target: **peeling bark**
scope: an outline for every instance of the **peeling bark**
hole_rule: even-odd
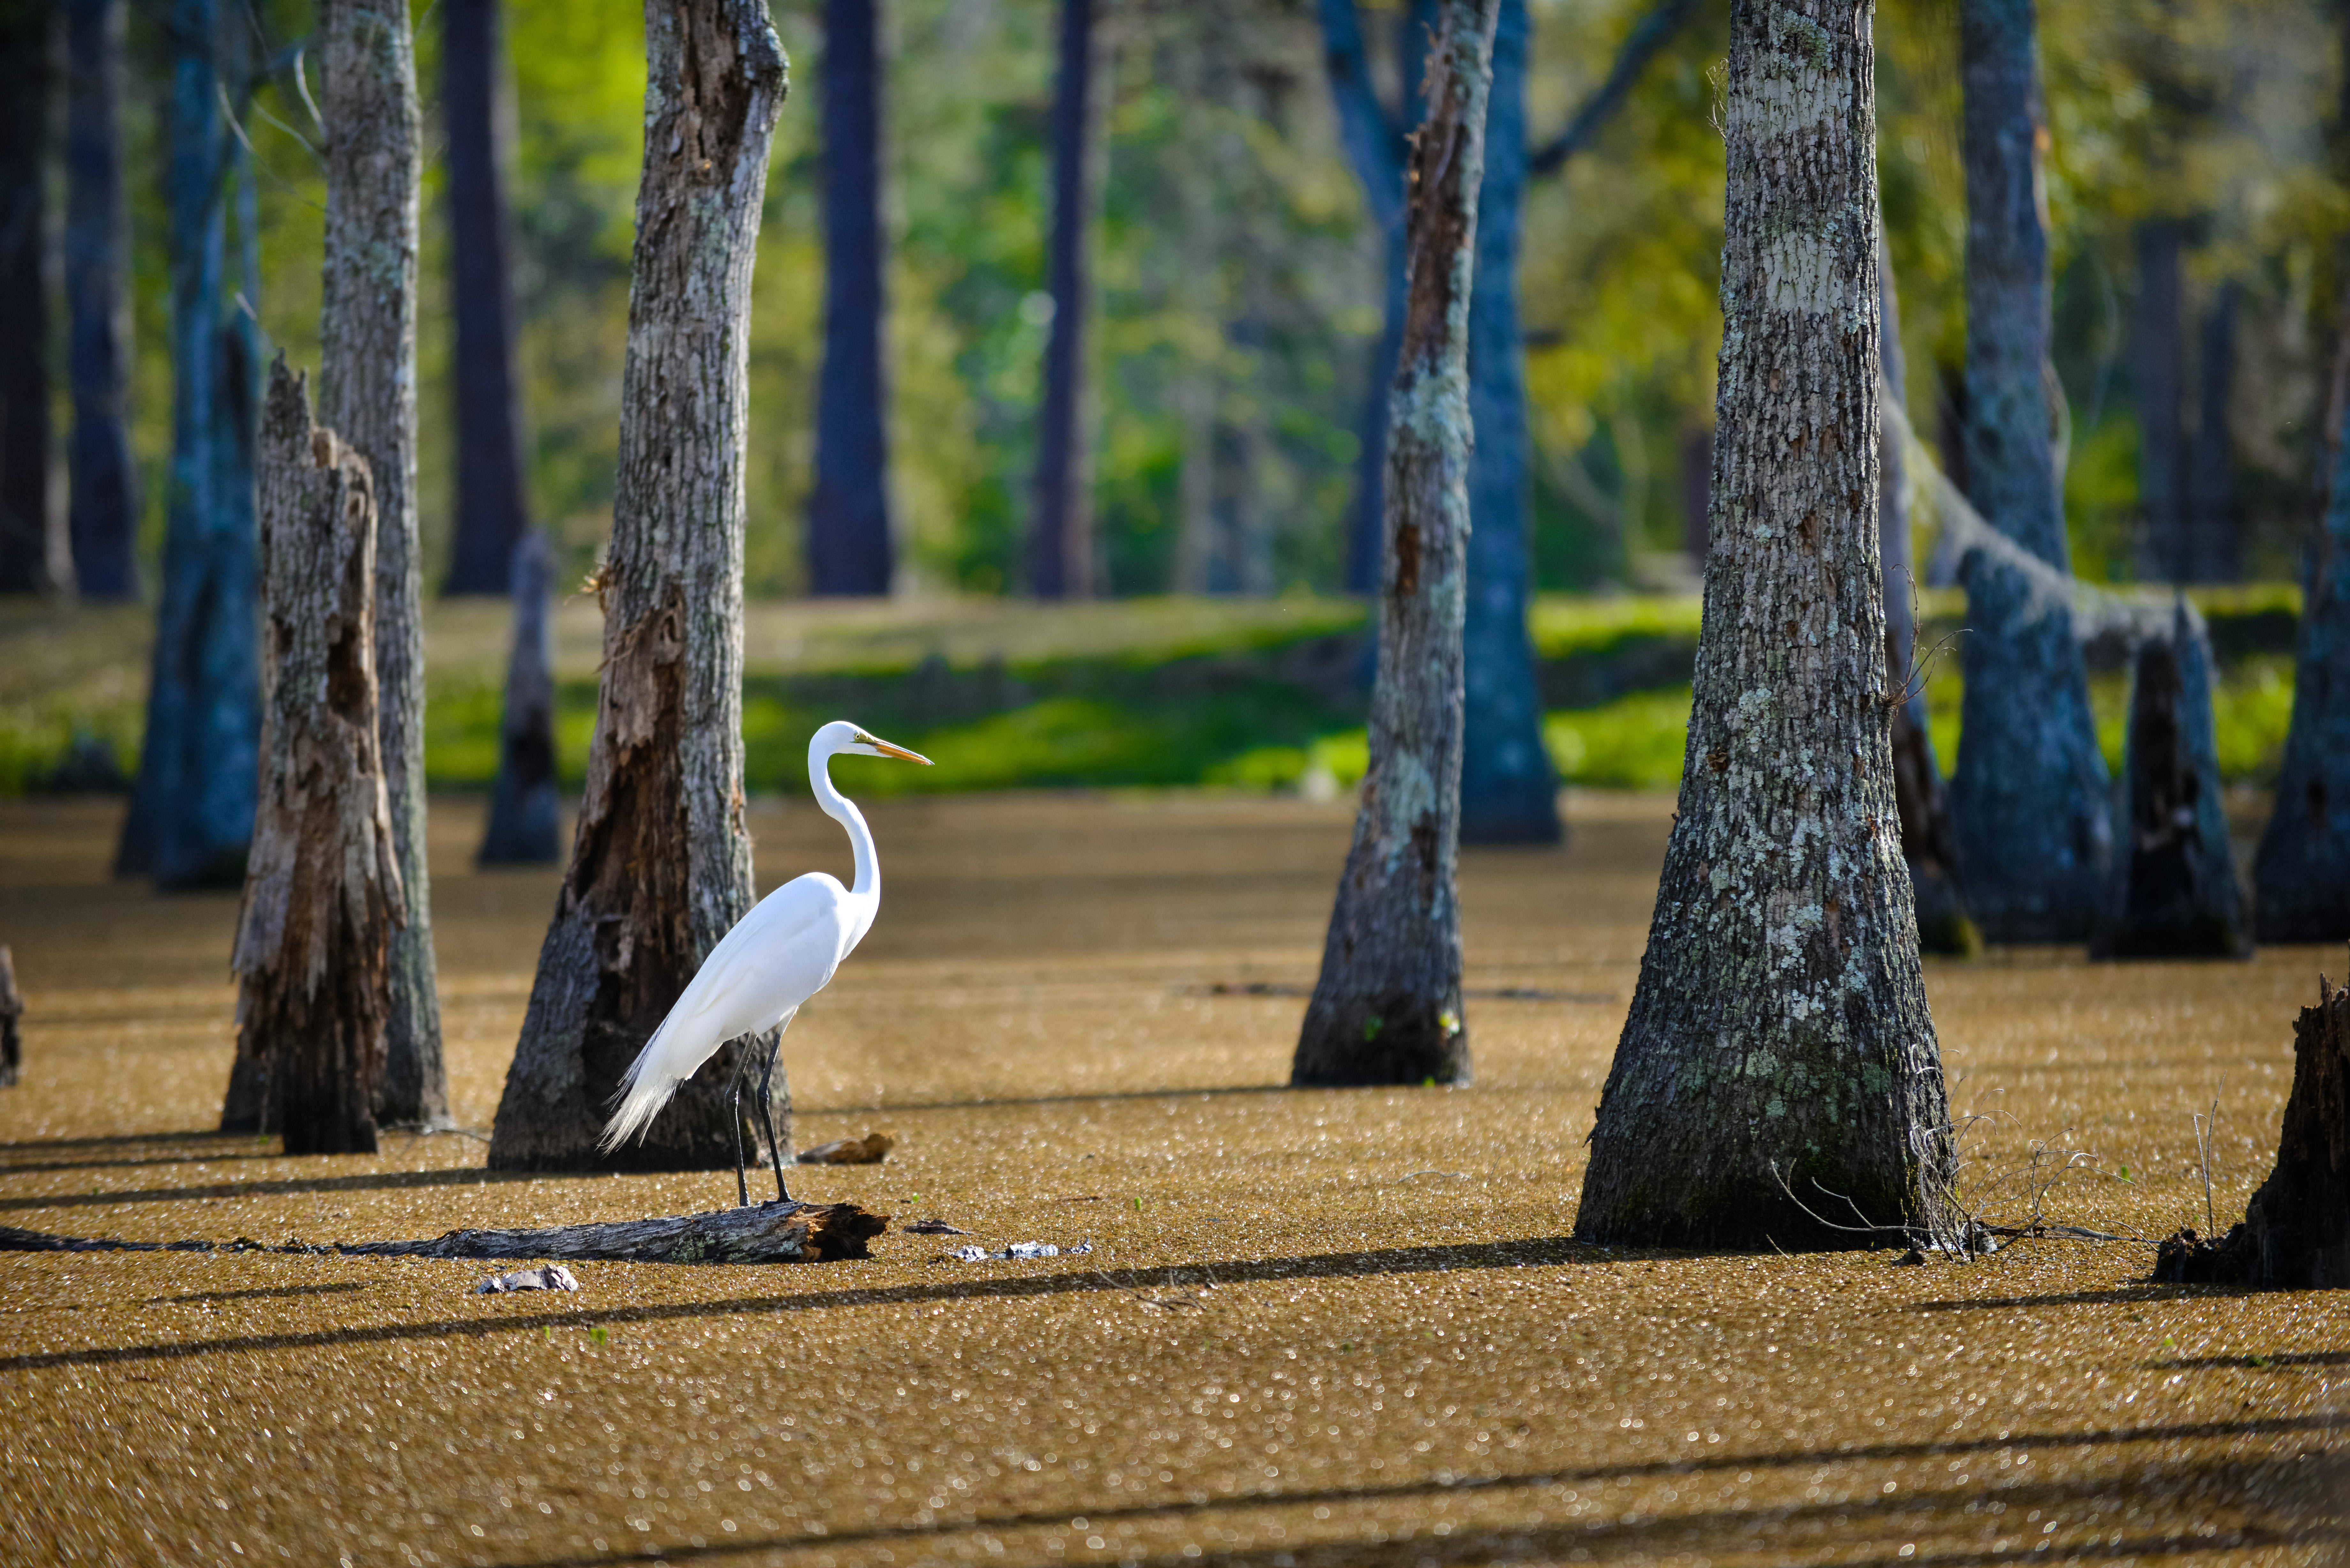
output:
[[[415,496],[419,123],[412,46],[405,0],[326,0],[321,8],[323,108],[328,127],[319,416],[369,463],[377,507],[374,649],[381,755],[408,919],[391,939],[390,1010],[376,1112],[385,1125],[440,1126],[448,1120],[426,864],[421,572]]]
[[[546,865],[559,861],[559,805],[555,734],[550,611],[553,563],[551,548],[543,534],[533,530],[516,545],[509,575],[513,605],[514,636],[501,726],[501,756],[484,837],[476,858],[479,865]]]
[[[1877,512],[1880,439],[1873,50],[1869,6],[1740,0],[1732,13],[1726,135],[1728,164],[1721,355],[1704,610],[1686,768],[1638,986],[1600,1106],[1575,1231],[1585,1241],[1691,1247],[1825,1248],[1878,1242],[1884,1235],[1831,1230],[1787,1195],[1844,1224],[1891,1228],[1926,1218],[1928,1135],[1948,1117],[1896,817]]]
[[[1461,1010],[1457,862],[1463,721],[1463,630],[1468,572],[1471,431],[1467,358],[1485,119],[1500,0],[1446,0],[1434,30],[1424,87],[1430,112],[1412,148],[1406,222],[1409,284],[1388,426],[1382,587],[1378,601],[1378,669],[1368,723],[1369,763],[1349,855],[1339,884],[1320,972],[1293,1063],[1293,1085],[1467,1082],[1470,1058]]]
[[[711,950],[754,904],[751,854],[742,792],[741,691],[746,369],[752,273],[770,140],[786,87],[785,57],[761,0],[649,0],[646,155],[639,191],[612,539],[602,579],[605,661],[576,840],[494,1129],[489,1163],[501,1169],[732,1168],[737,1146],[724,1092],[743,1043],[731,1044],[662,1112],[646,1141],[599,1158],[595,1142],[621,1075]]]
[[[282,355],[273,366],[260,445],[266,639],[265,692],[260,799],[233,965],[240,979],[237,1092],[260,1100],[254,1130],[282,1132],[287,1154],[370,1152],[378,1146],[374,1093],[388,1020],[389,940],[404,909],[377,730],[373,614],[376,516],[370,472],[363,457],[310,418],[306,380],[287,372]],[[244,1106],[232,1105],[223,1130],[240,1130]]]

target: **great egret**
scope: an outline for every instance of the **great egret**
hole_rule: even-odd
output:
[[[846,828],[854,852],[854,886],[846,888],[831,875],[816,871],[795,877],[766,897],[718,943],[623,1078],[599,1146],[607,1153],[631,1136],[640,1137],[680,1086],[732,1038],[788,1025],[801,1005],[824,986],[873,924],[879,900],[878,860],[872,835],[858,807],[833,786],[827,766],[834,755],[885,756],[931,765],[928,758],[872,736],[850,722],[837,721],[823,725],[811,739],[807,754],[810,784],[818,806]],[[761,1075],[758,1103],[774,1161],[779,1200],[789,1201],[769,1105],[769,1087],[780,1044],[780,1031]],[[738,1068],[733,1089],[739,1198],[748,1203],[741,1142],[742,1070]]]

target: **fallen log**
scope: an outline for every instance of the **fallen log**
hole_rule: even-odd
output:
[[[808,1204],[793,1201],[627,1221],[588,1223],[535,1230],[456,1230],[430,1240],[314,1245],[294,1241],[274,1246],[242,1239],[226,1244],[200,1241],[160,1242],[69,1237],[0,1226],[0,1251],[213,1251],[363,1257],[426,1257],[453,1259],[559,1259],[564,1261],[748,1264],[832,1262],[870,1257],[868,1241],[884,1231],[889,1219],[852,1203]]]

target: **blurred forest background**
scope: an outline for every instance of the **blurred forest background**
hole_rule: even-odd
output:
[[[2350,210],[2328,149],[2342,119],[2340,17],[2326,0],[2103,0],[2043,7],[2057,371],[2071,427],[2064,489],[2077,574],[2087,580],[2161,580],[2145,547],[2150,488],[2218,519],[2239,543],[2224,576],[2290,578],[2312,515],[2342,291],[2338,246]],[[1340,147],[1314,7],[1301,0],[1128,1],[1108,9],[1106,168],[1095,234],[1090,429],[1099,593],[1332,591],[1339,585],[1360,413],[1381,325],[1379,239]],[[1049,296],[1044,293],[1055,9],[1046,0],[903,0],[883,8],[892,476],[901,590],[1018,591]],[[1537,586],[1549,590],[1686,585],[1711,410],[1723,169],[1714,119],[1727,6],[1698,5],[1586,153],[1529,182],[1522,287],[1534,445],[1533,535]],[[515,288],[531,509],[558,544],[566,580],[589,569],[608,529],[643,98],[642,13],[630,0],[510,0],[504,5]],[[784,0],[774,10],[795,74],[767,186],[752,353],[749,582],[754,596],[801,592],[824,294],[818,121],[820,5]],[[1964,336],[1956,5],[1950,0],[1890,0],[1877,10],[1883,196],[1919,432],[1953,430]],[[171,415],[161,130],[167,46],[156,6],[132,7],[125,124],[135,258],[135,422],[145,580],[155,581]],[[256,318],[267,341],[316,363],[323,171],[290,127],[307,122],[283,76],[261,87],[246,125],[259,160]],[[428,585],[444,576],[452,506],[450,275],[435,18],[415,5],[426,119],[420,496]],[[1592,92],[1652,0],[1534,0],[1529,121],[1543,140]],[[2186,472],[2149,483],[2144,384],[2180,389],[2154,426]],[[1210,507],[1222,548],[1179,582],[1185,507]],[[260,26],[282,43],[310,26],[302,0],[251,0]],[[1363,7],[1392,101],[1392,1]]]

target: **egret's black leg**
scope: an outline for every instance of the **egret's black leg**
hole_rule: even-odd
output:
[[[773,1071],[779,1056],[781,1041],[779,1034],[769,1052],[762,1073],[758,1095],[758,1106],[768,1140],[778,1191],[778,1201],[792,1202],[785,1186],[780,1148],[772,1115],[770,1091]]]
[[[747,1053],[739,1054],[731,1085],[731,1117],[735,1150],[739,1205],[748,1207],[746,1161],[743,1143],[743,1120],[741,1113],[741,1102],[747,1064]]]

